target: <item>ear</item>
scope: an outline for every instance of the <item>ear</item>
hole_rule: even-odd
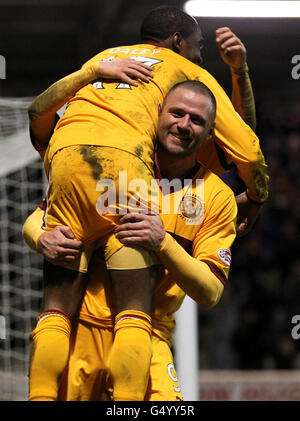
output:
[[[212,122],[208,133],[208,138],[211,138],[213,134],[215,127],[215,122]]]
[[[176,32],[172,35],[171,39],[172,43],[172,47],[173,51],[177,52],[178,53],[180,52],[182,48],[183,38],[180,32]]]
[[[162,112],[162,105],[160,104],[158,104],[158,115],[160,116]]]
[[[209,129],[207,133],[207,135],[205,139],[201,145],[201,146],[211,139],[213,135],[215,127],[215,123],[213,122],[212,122]]]

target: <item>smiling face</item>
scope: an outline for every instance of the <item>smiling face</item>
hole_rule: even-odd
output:
[[[185,156],[195,154],[199,148],[207,138],[211,136],[213,129],[214,112],[211,100],[208,96],[184,86],[180,86],[168,93],[163,105],[160,109],[160,114],[158,126],[158,137],[160,145],[169,155]]]

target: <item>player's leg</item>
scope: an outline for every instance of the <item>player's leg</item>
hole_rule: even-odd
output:
[[[156,276],[154,268],[146,268],[128,271],[111,271],[110,274],[113,286],[113,301],[116,306],[116,313],[114,329],[115,336],[111,354],[109,366],[113,383],[113,395],[115,401],[143,401],[148,381],[152,355],[151,336],[152,331],[151,318],[151,302]]]
[[[144,250],[140,250],[128,247],[124,247],[109,258],[107,262],[111,283],[115,320],[114,328],[115,336],[109,363],[109,369],[112,379],[114,401],[143,401],[148,382],[152,353],[151,337],[152,333],[151,315],[152,309],[152,298],[157,279],[158,263],[154,256]]]
[[[75,322],[84,292],[84,274],[76,271],[53,265],[45,260],[44,269],[44,292],[42,312],[38,318],[36,327],[31,334],[31,350],[29,374],[29,400],[56,400],[58,391],[59,382],[68,361],[70,337],[72,329],[76,326]]]
[[[45,263],[44,278],[44,293],[43,312],[38,319],[38,323],[31,336],[30,385],[30,400],[46,399],[54,401],[57,397],[58,383],[67,362],[69,347],[69,341],[72,324],[76,317],[82,296],[82,273],[86,272],[90,254],[93,250],[92,235],[98,236],[97,226],[103,234],[103,228],[109,232],[113,229],[111,221],[105,221],[97,212],[95,205],[98,195],[96,188],[97,182],[91,173],[91,165],[84,161],[79,147],[67,147],[56,153],[51,163],[51,173],[47,198],[47,210],[45,214],[45,229],[49,230],[58,225],[65,225],[70,227],[76,239],[83,240],[85,248],[80,257],[68,269]],[[91,242],[86,242],[87,237]]]
[[[139,401],[143,400],[148,381],[152,353],[151,340],[152,327],[151,322],[151,311],[152,297],[156,281],[156,269],[151,266],[160,265],[155,256],[144,249],[124,247],[112,235],[106,245],[105,258],[111,279],[112,295],[112,300],[115,316],[114,332],[115,336],[110,359],[109,366],[113,384],[114,400],[119,401]],[[124,213],[141,211],[148,212],[158,209],[158,188],[153,190],[153,175],[146,165],[137,157],[121,151],[118,155],[119,169],[118,163],[114,162],[114,171],[118,176],[116,210],[115,214],[121,217]],[[126,178],[121,167],[126,163]],[[117,243],[116,250],[112,253],[114,239]],[[114,221],[118,224],[118,218]]]

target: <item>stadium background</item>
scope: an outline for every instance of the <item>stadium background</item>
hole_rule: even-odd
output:
[[[300,120],[300,81],[292,78],[292,57],[300,53],[299,19],[199,18],[205,39],[204,56],[205,66],[217,79],[230,96],[230,71],[220,59],[214,39],[214,30],[221,26],[229,26],[240,37],[247,47],[250,72],[256,100],[258,125],[257,130],[270,169],[270,197],[252,233],[234,244],[230,282],[221,302],[215,309],[208,311],[199,310],[200,397],[205,400],[300,400],[300,341],[292,338],[292,317],[300,313],[300,261],[298,243],[300,201],[299,188]],[[112,2],[96,0],[0,0],[0,54],[6,58],[6,79],[0,79],[0,266],[0,315],[6,315],[6,339],[0,338],[0,400],[17,400],[25,398],[28,335],[40,303],[41,273],[41,259],[29,251],[22,241],[20,231],[21,225],[30,211],[35,208],[43,194],[41,162],[34,157],[23,167],[22,160],[32,154],[27,138],[26,98],[35,96],[56,80],[80,67],[83,62],[101,50],[111,46],[137,43],[140,22],[147,11],[161,4],[170,4],[182,7],[184,1],[116,0]]]

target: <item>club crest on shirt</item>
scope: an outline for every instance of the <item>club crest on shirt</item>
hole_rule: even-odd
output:
[[[220,260],[228,266],[230,266],[231,262],[231,251],[228,249],[219,249],[217,252],[217,254]]]
[[[203,218],[204,212],[204,204],[201,198],[197,197],[197,195],[193,194],[186,194],[182,199],[180,203],[179,209],[180,211],[180,215],[186,219],[186,223],[189,225],[197,225],[201,223]]]

